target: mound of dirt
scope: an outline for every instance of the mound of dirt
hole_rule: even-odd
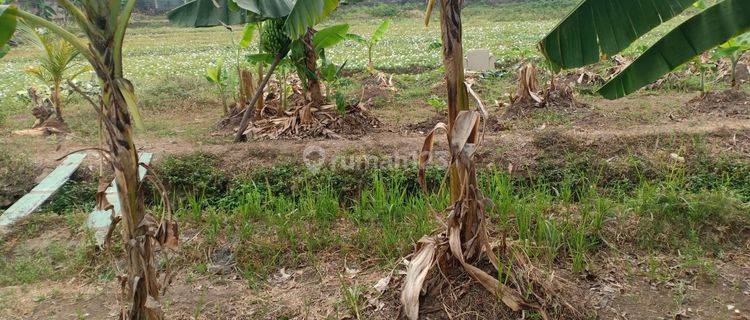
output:
[[[390,100],[393,96],[396,90],[393,78],[393,74],[388,74],[381,72],[373,73],[366,76],[362,81],[362,90],[360,94],[360,100],[365,106],[370,107],[374,106],[375,104],[373,100],[378,99],[383,99]]]
[[[570,86],[559,86],[554,89],[545,91],[538,102],[533,100],[519,99],[510,104],[508,104],[500,118],[502,120],[512,120],[530,117],[539,112],[544,111],[552,111],[557,113],[573,115],[584,113],[589,114],[593,112],[590,106],[584,103],[577,101]]]
[[[356,106],[349,107],[344,114],[339,113],[332,104],[317,109],[310,106],[302,106],[287,112],[282,116],[262,120],[254,122],[245,132],[248,137],[256,140],[288,138],[294,139],[315,138],[322,138],[339,139],[344,138],[353,139],[371,133],[378,132],[381,125],[380,121],[361,104]]]
[[[551,82],[547,83],[546,88],[542,88],[537,77],[537,68],[531,63],[525,63],[518,69],[518,83],[516,93],[510,97],[510,102],[501,106],[507,106],[498,121],[520,119],[530,117],[540,111],[551,111],[564,114],[573,114],[580,113],[582,109],[590,113],[590,107],[583,103],[577,101],[574,96],[572,87],[564,82],[556,84]]]
[[[457,265],[437,272],[442,274],[424,286],[420,306],[420,319],[524,319],[524,312],[514,312],[499,301],[497,296],[490,293]],[[543,271],[536,266],[519,264],[513,264],[525,276],[509,276],[509,281],[520,281],[528,285],[524,289],[529,296],[545,309],[551,319],[589,319],[595,314],[591,307],[586,305],[586,292],[581,288],[574,286],[572,280],[574,276],[564,269],[558,268]],[[384,303],[382,314],[402,314],[402,304],[400,300],[405,279],[396,274],[381,298]],[[482,262],[477,267],[497,278],[497,271],[489,262]]]
[[[447,123],[447,112],[440,112],[442,113],[432,115],[432,116],[424,120],[417,123],[408,124],[403,128],[407,131],[426,133],[433,129],[438,122]]]
[[[725,117],[746,118],[750,117],[750,95],[742,91],[734,89],[730,89],[720,92],[710,92],[702,96],[696,97],[688,102],[687,106],[690,111],[700,113],[718,115]]]

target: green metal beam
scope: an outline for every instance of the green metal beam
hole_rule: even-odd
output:
[[[98,247],[102,247],[107,233],[111,224],[112,216],[121,216],[121,206],[117,192],[117,187],[114,181],[113,181],[110,187],[105,192],[107,201],[113,206],[112,213],[108,210],[95,210],[91,212],[86,222],[86,226],[94,231],[95,242]],[[150,164],[153,154],[151,153],[141,153],[139,156],[139,162],[141,163]],[[139,169],[139,176],[140,180],[143,180],[147,172],[145,168],[141,166]]]
[[[35,187],[31,191],[16,202],[0,216],[0,228],[5,228],[31,214],[37,209],[59,189],[70,177],[80,165],[86,156],[86,153],[76,153],[68,156],[63,163],[48,175]]]

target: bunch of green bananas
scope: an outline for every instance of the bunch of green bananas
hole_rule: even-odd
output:
[[[261,34],[261,39],[260,44],[262,50],[268,53],[275,54],[279,53],[284,47],[288,45],[291,41],[284,32],[285,18],[275,19],[267,20],[263,25],[263,30]]]

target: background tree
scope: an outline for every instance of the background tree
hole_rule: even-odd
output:
[[[225,116],[229,114],[229,107],[227,102],[226,91],[228,85],[227,82],[227,77],[224,68],[222,59],[217,59],[214,64],[207,67],[205,76],[207,81],[215,85],[222,101],[223,112]]]
[[[28,68],[26,72],[32,75],[50,87],[50,100],[54,107],[56,115],[58,121],[64,122],[63,115],[63,104],[61,94],[63,84],[74,79],[84,72],[88,71],[91,68],[75,63],[75,60],[80,54],[76,48],[66,41],[46,32],[43,34],[34,28],[23,23],[19,24],[20,35],[25,41],[32,44],[38,49],[39,53],[36,57],[37,64]]]
[[[584,0],[539,43],[541,50],[555,70],[580,67],[600,61],[601,57],[612,56],[622,51],[635,41],[656,27],[678,15],[693,4],[695,0]],[[691,17],[661,38],[626,68],[605,84],[598,92],[606,98],[615,99],[629,94],[657,80],[662,76],[703,53],[729,40],[750,30],[750,0],[722,0]]]
[[[57,0],[58,4],[66,10],[88,41],[81,40],[74,34],[47,20],[11,5],[0,5],[0,46],[6,44],[14,34],[19,19],[30,26],[45,28],[71,44],[91,65],[101,83],[100,103],[89,100],[99,115],[106,129],[106,143],[109,150],[104,154],[112,165],[120,202],[123,226],[123,247],[126,253],[127,275],[117,275],[123,287],[123,301],[128,301],[129,306],[125,308],[119,318],[128,319],[159,319],[163,318],[160,306],[161,286],[155,269],[153,239],[157,239],[162,246],[176,244],[176,225],[167,220],[157,224],[154,218],[145,213],[143,194],[138,175],[139,161],[133,137],[133,119],[140,124],[137,109],[133,85],[124,77],[122,59],[124,38],[136,1],[86,0],[78,7],[69,0]]]
[[[317,59],[310,40],[314,35],[308,38],[312,34],[311,28],[320,22],[338,7],[339,0],[195,0],[175,9],[168,14],[170,21],[183,26],[200,27],[215,26],[219,24],[233,24],[262,21],[266,20],[277,21],[272,29],[264,29],[262,37],[275,37],[274,44],[282,44],[270,49],[277,52],[269,52],[275,56],[266,74],[249,103],[252,107],[260,98],[277,65],[285,58],[292,48],[297,47],[306,59]],[[234,141],[241,141],[245,139],[244,133],[247,128],[253,108],[246,108]],[[310,70],[311,65],[307,69],[314,79],[307,81],[308,90],[318,90],[311,95],[311,100],[319,100],[320,87],[315,70]],[[283,35],[288,39],[288,43],[281,43],[282,39],[276,31],[282,31]],[[273,35],[265,35],[270,30],[274,30]],[[343,40],[344,35],[339,36]]]
[[[372,34],[369,39],[367,39],[359,35],[353,34],[347,34],[347,39],[352,40],[356,42],[364,45],[367,47],[368,55],[368,68],[370,71],[374,71],[373,55],[374,47],[382,40],[390,25],[391,21],[390,19],[384,20]]]
[[[729,58],[731,66],[730,75],[731,86],[735,89],[738,85],[737,78],[737,69],[739,61],[747,51],[750,51],[750,33],[747,33],[733,38],[718,47],[715,55],[718,58]]]

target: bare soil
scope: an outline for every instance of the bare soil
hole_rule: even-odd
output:
[[[730,89],[719,92],[709,92],[704,96],[700,96],[693,99],[688,102],[687,107],[694,112],[722,116],[722,117],[739,118],[747,119],[750,118],[750,95],[742,91]]]

